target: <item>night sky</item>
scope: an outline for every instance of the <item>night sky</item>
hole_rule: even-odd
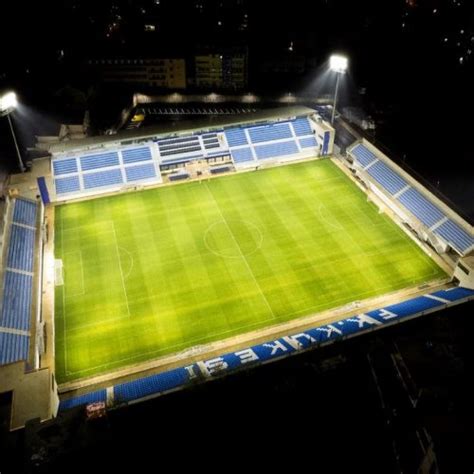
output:
[[[0,87],[12,87],[29,106],[35,125],[62,116],[54,107],[57,91],[68,85],[90,92],[95,86],[93,79],[84,72],[83,64],[90,58],[118,58],[163,56],[190,57],[198,45],[249,47],[249,90],[263,93],[271,91],[320,92],[312,89],[328,56],[334,51],[344,52],[350,57],[351,71],[341,95],[343,105],[362,105],[378,122],[377,139],[392,150],[395,159],[401,159],[425,176],[460,206],[470,217],[474,217],[474,177],[463,172],[470,164],[472,157],[470,114],[474,106],[472,90],[474,63],[474,3],[467,0],[369,0],[354,2],[343,0],[324,0],[280,2],[236,0],[68,0],[29,3],[27,9],[22,2],[15,2],[1,31]],[[260,65],[273,58],[280,58],[290,54],[303,57],[307,64],[304,73],[279,77],[262,73]],[[39,127],[23,124],[19,133],[25,148]],[[8,143],[3,143],[5,162],[13,155]],[[144,33],[144,24],[154,24],[155,33]],[[357,94],[362,88],[367,92],[363,97]],[[1,123],[0,132],[5,135],[5,124]]]
[[[83,64],[90,58],[116,58],[166,56],[190,57],[198,45],[249,47],[249,89],[256,92],[283,91],[320,93],[312,89],[328,56],[334,51],[344,52],[350,57],[351,71],[342,94],[342,105],[362,105],[378,122],[377,139],[393,151],[394,155],[426,176],[474,218],[474,194],[468,194],[472,183],[461,170],[469,167],[472,156],[470,115],[474,105],[472,90],[474,63],[474,4],[467,0],[371,0],[353,2],[342,0],[324,0],[281,2],[238,0],[67,0],[29,3],[26,9],[22,2],[14,2],[5,16],[11,19],[1,29],[0,88],[14,88],[31,110],[30,124],[23,123],[19,131],[25,149],[30,138],[42,128],[32,125],[65,116],[55,109],[56,92],[69,85],[89,93],[95,86],[93,79],[84,72]],[[279,76],[262,74],[260,65],[273,58],[281,58],[288,54],[300,56],[307,62],[304,74]],[[3,143],[4,163],[12,157],[8,141]],[[144,32],[144,24],[153,24],[157,30],[152,34]],[[5,124],[0,122],[0,134],[5,135]],[[363,97],[358,94],[362,87],[367,92]],[[456,166],[445,167],[445,160]]]

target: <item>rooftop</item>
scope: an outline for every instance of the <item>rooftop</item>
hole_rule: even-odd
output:
[[[111,135],[104,135],[77,140],[71,140],[51,145],[49,151],[53,154],[57,154],[71,152],[78,150],[95,148],[108,143],[135,141],[148,140],[154,137],[167,136],[184,132],[190,132],[199,131],[205,129],[212,130],[239,124],[246,124],[275,119],[288,118],[298,116],[307,116],[316,112],[313,109],[302,106],[293,106],[289,107],[282,107],[258,111],[238,116],[214,116],[203,119],[189,120],[156,125],[132,130],[127,130]]]

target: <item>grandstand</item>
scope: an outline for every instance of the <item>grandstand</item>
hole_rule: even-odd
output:
[[[296,107],[268,112],[246,114],[245,121],[237,125],[229,118],[214,122],[212,127],[207,125],[206,130],[190,129],[185,123],[180,131],[175,129],[160,133],[139,131],[124,132],[122,140],[109,140],[96,143],[92,138],[85,148],[83,143],[78,147],[73,143],[53,147],[52,173],[53,181],[52,190],[56,200],[68,200],[83,196],[88,196],[119,191],[134,186],[153,186],[163,182],[163,176],[174,170],[179,170],[191,163],[200,161],[219,164],[228,163],[240,169],[331,154],[333,140],[330,128],[309,109],[302,107]],[[173,176],[172,180],[184,179],[185,173],[179,173],[180,179]],[[138,146],[129,142],[140,142]]]
[[[61,410],[102,401],[111,407],[162,394],[239,369],[328,344],[474,299],[474,229],[437,197],[365,139],[353,143],[342,157],[334,147],[334,130],[314,110],[303,107],[288,107],[205,121],[130,130],[118,134],[51,144],[51,157],[35,163],[29,180],[12,180],[3,218],[0,325],[0,393],[14,391],[11,428],[21,428],[31,418],[49,419]]]
[[[13,210],[11,224],[7,238],[6,260],[4,270],[3,294],[0,319],[0,365],[28,359],[31,333],[30,332],[32,316],[33,282],[35,239],[37,227],[37,203],[23,199],[14,199],[10,206]]]
[[[426,190],[410,176],[388,158],[369,143],[365,142],[354,145],[348,152],[352,156],[354,169],[358,177],[375,192],[384,193],[392,198],[389,205],[400,218],[417,231],[419,238],[428,242],[444,251],[451,249],[461,256],[465,256],[474,250],[474,238],[471,227],[464,222],[446,205]]]

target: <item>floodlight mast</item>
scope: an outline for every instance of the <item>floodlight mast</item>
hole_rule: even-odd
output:
[[[331,120],[331,124],[335,123],[334,122],[336,110],[340,80],[341,75],[345,74],[347,70],[348,66],[348,61],[347,57],[339,55],[332,55],[330,58],[330,69],[335,72],[337,76],[335,90]]]
[[[25,172],[25,167],[22,160],[21,155],[16,137],[10,115],[17,106],[18,103],[16,95],[14,92],[9,92],[0,97],[0,117],[6,116],[8,121],[13,140],[15,147],[16,152],[19,166],[22,173]]]

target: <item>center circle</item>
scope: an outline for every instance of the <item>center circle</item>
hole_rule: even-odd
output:
[[[218,256],[226,258],[238,258],[251,255],[261,248],[263,241],[263,236],[258,226],[249,221],[238,219],[225,219],[212,223],[207,229],[204,236],[204,242],[209,251]]]

